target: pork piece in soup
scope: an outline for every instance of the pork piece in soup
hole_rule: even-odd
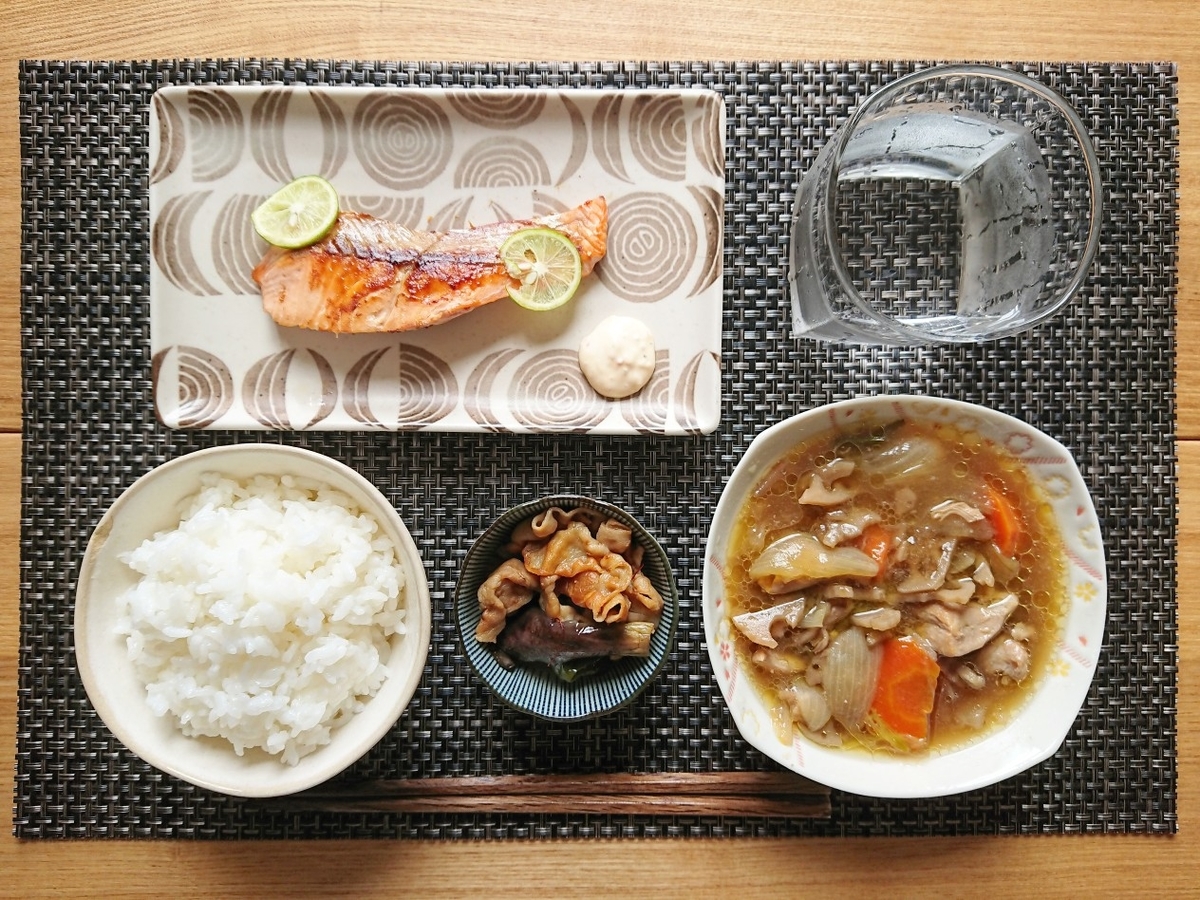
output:
[[[1016,459],[980,436],[943,425],[904,421],[860,432],[832,433],[795,447],[764,475],[738,514],[726,561],[725,588],[732,631],[744,667],[772,710],[781,736],[788,740],[794,728],[821,744],[908,753],[962,744],[1002,724],[1029,693],[1057,640],[1066,580],[1063,544],[1049,505]]]

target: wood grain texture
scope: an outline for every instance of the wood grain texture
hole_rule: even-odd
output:
[[[1180,584],[1200,581],[1200,115],[1200,16],[1191,0],[1067,2],[912,0],[908,2],[718,2],[711,0],[587,3],[576,0],[523,0],[519,3],[460,0],[452,5],[404,2],[191,2],[120,2],[4,3],[0,53],[0,359],[0,442],[0,795],[12,797],[18,627],[18,544],[20,464],[19,251],[20,203],[16,63],[21,58],[116,58],[239,56],[387,59],[622,59],[857,58],[1079,60],[1172,60],[1180,65],[1181,189],[1179,295]],[[347,842],[17,841],[11,837],[11,803],[0,799],[0,895],[184,895],[195,897],[302,895],[509,897],[592,895],[611,889],[614,857],[637,878],[620,884],[622,894],[676,896],[761,892],[878,891],[885,871],[888,895],[912,896],[950,887],[955,896],[980,893],[1017,897],[1075,894],[1193,896],[1200,857],[1200,709],[1195,699],[1200,663],[1200,603],[1180,597],[1179,834],[1174,837],[1063,837],[936,839],[659,840],[611,842]]]
[[[488,813],[722,816],[828,818],[831,811],[830,790],[789,772],[725,772],[717,773],[604,773],[581,775],[525,775],[387,779],[342,786],[320,786],[291,796],[256,802],[257,807],[298,811],[426,813]]]

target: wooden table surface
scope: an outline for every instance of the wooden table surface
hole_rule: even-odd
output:
[[[0,803],[0,896],[173,894],[209,896],[320,894],[519,897],[587,895],[618,887],[622,894],[686,895],[759,891],[794,894],[832,888],[881,892],[889,898],[946,889],[953,895],[1045,896],[1098,890],[1101,894],[1181,896],[1200,891],[1200,701],[1195,696],[1200,650],[1200,604],[1180,596],[1179,759],[1179,834],[1169,837],[1096,835],[950,839],[760,839],[534,842],[358,841],[337,842],[16,841],[11,832],[16,683],[19,619],[19,517],[21,454],[19,179],[17,61],[24,58],[297,57],[352,59],[965,59],[978,60],[1175,61],[1179,66],[1182,195],[1179,312],[1178,416],[1180,496],[1179,583],[1200,581],[1200,118],[1200,13],[1191,0],[1060,0],[1052,4],[1007,0],[927,0],[841,3],[678,0],[583,2],[579,0],[460,0],[452,4],[354,0],[321,3],[248,0],[241,2],[17,2],[3,0],[0,33]]]

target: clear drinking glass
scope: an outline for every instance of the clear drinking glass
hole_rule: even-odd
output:
[[[789,274],[795,334],[835,341],[918,344],[988,340],[1022,331],[1058,311],[1081,287],[1100,241],[1101,199],[1099,164],[1081,118],[1059,93],[1020,73],[981,65],[948,65],[909,73],[869,95],[825,146],[799,186],[793,214]]]

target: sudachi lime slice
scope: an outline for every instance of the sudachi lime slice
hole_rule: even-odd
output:
[[[336,222],[339,210],[338,194],[332,184],[320,176],[310,175],[300,177],[287,184],[256,208],[251,215],[254,228],[263,239],[274,245],[288,249],[296,249],[311,245],[325,236]]]
[[[509,274],[518,284],[508,286],[509,295],[520,305],[528,309],[542,311],[557,308],[571,299],[580,284],[582,276],[582,263],[576,247],[564,233],[547,228],[526,228],[513,233],[501,246],[500,254]]]

